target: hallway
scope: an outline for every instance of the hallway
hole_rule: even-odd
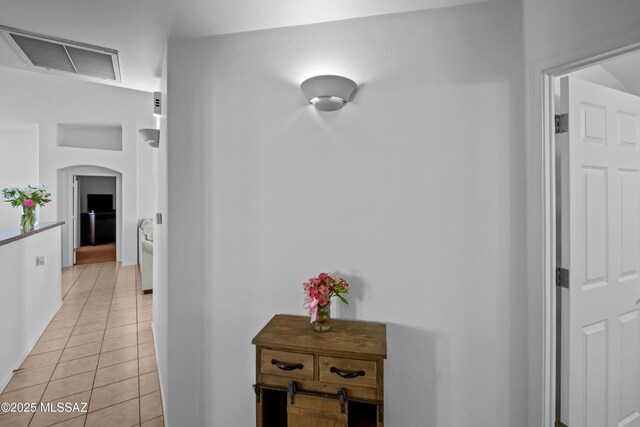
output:
[[[39,409],[35,412],[0,413],[0,426],[66,426],[120,426],[163,426],[164,422],[151,324],[152,314],[152,294],[144,295],[140,288],[139,272],[136,266],[122,267],[118,262],[82,265],[64,269],[62,275],[63,305],[33,349],[0,396],[0,402],[35,403]],[[65,403],[78,405],[69,412],[40,412],[41,402]]]

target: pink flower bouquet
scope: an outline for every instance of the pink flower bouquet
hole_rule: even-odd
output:
[[[348,283],[343,279],[336,275],[332,276],[326,273],[321,273],[318,277],[312,278],[303,284],[304,291],[306,292],[304,307],[311,317],[311,322],[317,321],[318,311],[329,307],[332,296],[337,296],[343,303],[348,304],[348,302],[341,294],[348,293],[349,287]]]

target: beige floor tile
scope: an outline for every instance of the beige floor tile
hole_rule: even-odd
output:
[[[140,376],[140,395],[144,395],[160,390],[158,372],[154,371]]]
[[[143,305],[137,308],[139,314],[140,313],[152,312],[153,308],[153,305],[151,304],[147,305]]]
[[[82,334],[71,336],[66,345],[67,348],[95,342],[102,341],[104,333],[103,329],[98,331]]]
[[[53,317],[52,321],[70,321],[74,324],[80,314],[80,311],[76,309],[72,309],[64,307]]]
[[[66,343],[69,338],[60,338],[52,340],[41,342],[36,343],[31,352],[30,355],[34,355],[53,351],[58,350],[65,348]]]
[[[117,293],[122,291],[134,289],[135,291],[135,284],[132,284],[132,281],[127,279],[127,280],[123,279],[122,277],[118,277],[116,281],[115,282],[114,292]]]
[[[67,306],[63,305],[63,306],[55,315],[53,320],[59,320],[73,316],[75,316],[79,315],[81,308],[76,307],[72,306]]]
[[[34,416],[29,427],[43,427],[53,425],[58,426],[57,423],[86,415],[87,408],[91,394],[90,390],[56,399],[53,399],[49,401],[45,401],[45,405],[51,405],[52,410],[46,412],[38,411]],[[59,409],[58,404],[66,405]]]
[[[131,288],[132,289],[123,289],[125,290],[120,289],[115,292],[114,291],[113,298],[118,298],[131,297],[135,298],[136,294],[136,293],[135,289]]]
[[[133,360],[137,358],[137,346],[133,345],[135,346],[128,347],[105,353],[100,354],[100,359],[98,365],[98,369]]]
[[[10,413],[0,416],[0,426],[5,427],[28,427],[29,424],[33,416],[33,413],[26,413]]]
[[[101,352],[104,353],[131,346],[137,344],[137,333],[127,335],[104,340]]]
[[[84,391],[91,390],[93,383],[95,372],[91,371],[52,381],[48,385],[42,398],[43,401],[51,401],[63,397],[80,393]]]
[[[84,308],[86,310],[91,307],[96,308],[109,308],[113,297],[113,289],[109,288],[99,288],[96,286],[87,300],[86,304]]]
[[[25,369],[30,369],[42,367],[51,365],[55,365],[58,361],[63,350],[58,350],[50,352],[35,355],[31,355],[27,357],[20,367],[20,368]]]
[[[152,331],[149,329],[138,333],[138,343],[140,344],[153,341],[153,335]]]
[[[113,311],[119,310],[127,308],[132,308],[136,307],[136,303],[135,299],[130,301],[124,301],[116,303],[112,303],[111,308],[112,312]]]
[[[100,352],[102,342],[95,342],[65,349],[61,357],[60,362],[65,362],[71,360],[82,358],[96,354]]]
[[[126,303],[134,303],[136,302],[136,298],[135,293],[130,296],[122,296],[118,297],[114,295],[114,297],[112,300],[112,306],[113,304]]]
[[[48,327],[42,335],[39,340],[41,342],[63,338],[68,338],[71,334],[73,327],[67,327],[65,328],[56,329],[50,330]]]
[[[109,307],[111,303],[113,296],[114,288],[112,284],[105,284],[97,283],[94,287],[91,294],[87,300],[87,303],[103,304],[107,307]]]
[[[96,355],[78,359],[76,359],[66,362],[59,363],[53,373],[51,380],[55,380],[79,374],[87,372],[91,372],[96,370],[99,357],[96,353]]]
[[[52,373],[55,368],[55,365],[46,366],[44,367],[24,370],[16,372],[4,390],[4,392],[8,392],[40,384],[45,383],[50,379]]]
[[[47,330],[52,330],[64,328],[73,327],[75,324],[75,320],[71,321],[72,320],[59,320],[61,321],[56,320],[52,320],[47,328]]]
[[[141,332],[147,330],[151,330],[151,326],[152,322],[150,321],[146,321],[142,322],[139,322],[138,325],[138,331]]]
[[[141,375],[147,373],[155,371],[157,371],[157,367],[156,358],[154,354],[153,356],[149,356],[140,358],[139,361],[139,371]]]
[[[125,402],[88,414],[85,427],[112,427],[116,426],[121,427],[128,427],[137,425],[139,421],[139,400],[138,398]]]
[[[164,418],[161,416],[148,421],[143,422],[141,426],[142,427],[164,427]]]
[[[110,310],[109,319],[113,319],[125,316],[135,315],[136,313],[136,308],[128,308],[124,309],[111,311]]]
[[[92,313],[84,314],[79,317],[77,322],[76,327],[87,324],[98,322],[103,322],[106,324],[108,317],[108,313],[103,313]]]
[[[97,321],[78,325],[73,329],[72,335],[78,335],[97,331],[106,329],[106,320]]]
[[[71,419],[54,425],[53,427],[84,427],[86,418],[86,415],[82,415],[82,416]]]
[[[90,297],[83,308],[81,315],[83,314],[90,313],[103,314],[108,313],[111,305],[111,298],[108,296],[100,296],[96,298]]]
[[[63,301],[63,307],[66,308],[76,308],[80,310],[81,310],[86,302],[86,298],[73,298],[67,295]]]
[[[98,370],[95,378],[94,387],[100,387],[134,377],[138,377],[138,361],[135,359],[128,362],[118,364],[103,368]]]
[[[112,298],[115,285],[112,281],[104,281],[100,280],[95,283],[91,293],[88,300],[97,301],[102,301],[109,300]]]
[[[148,342],[139,345],[138,353],[139,357],[144,357],[148,356],[155,355],[155,351],[154,344],[153,342]]]
[[[138,321],[148,321],[152,320],[152,313],[150,310],[149,312],[141,313],[138,314]]]
[[[160,394],[159,392],[154,392],[140,397],[140,413],[141,421],[147,421],[155,418],[159,416],[163,415],[162,410],[162,404]]]
[[[111,328],[106,330],[104,338],[105,340],[126,335],[133,334],[137,333],[137,328],[135,324],[131,325],[128,325]]]
[[[132,378],[93,389],[90,402],[89,411],[92,412],[138,397],[139,395],[138,376]]]
[[[9,392],[0,394],[0,402],[4,402],[17,403],[21,402],[24,403],[35,403],[39,402],[43,394],[47,384],[43,383],[38,385],[17,390],[13,392]],[[2,414],[0,411],[0,415]]]
[[[101,308],[93,308],[89,307],[84,309],[78,318],[78,324],[81,325],[87,323],[96,322],[100,320],[107,320],[107,317],[109,317],[109,307]],[[95,320],[90,320],[93,318]]]
[[[107,328],[113,328],[137,323],[137,318],[135,312],[133,313],[117,317],[110,316],[107,322]]]

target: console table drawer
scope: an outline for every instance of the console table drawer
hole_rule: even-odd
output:
[[[323,356],[319,356],[319,380],[325,382],[355,386],[376,388],[377,384],[376,362],[373,361]]]
[[[263,349],[261,360],[261,372],[271,374],[285,376],[291,378],[314,379],[314,356],[311,354],[298,353],[283,351],[279,351],[267,349]]]

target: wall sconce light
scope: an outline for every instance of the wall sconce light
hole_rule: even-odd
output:
[[[142,137],[144,141],[154,148],[158,148],[159,144],[159,130],[157,129],[139,129],[139,133]]]
[[[317,110],[326,112],[331,111],[335,111],[343,107],[349,101],[358,85],[355,82],[345,77],[333,75],[320,75],[308,79],[302,82],[300,87],[308,99],[310,103],[314,105]]]

